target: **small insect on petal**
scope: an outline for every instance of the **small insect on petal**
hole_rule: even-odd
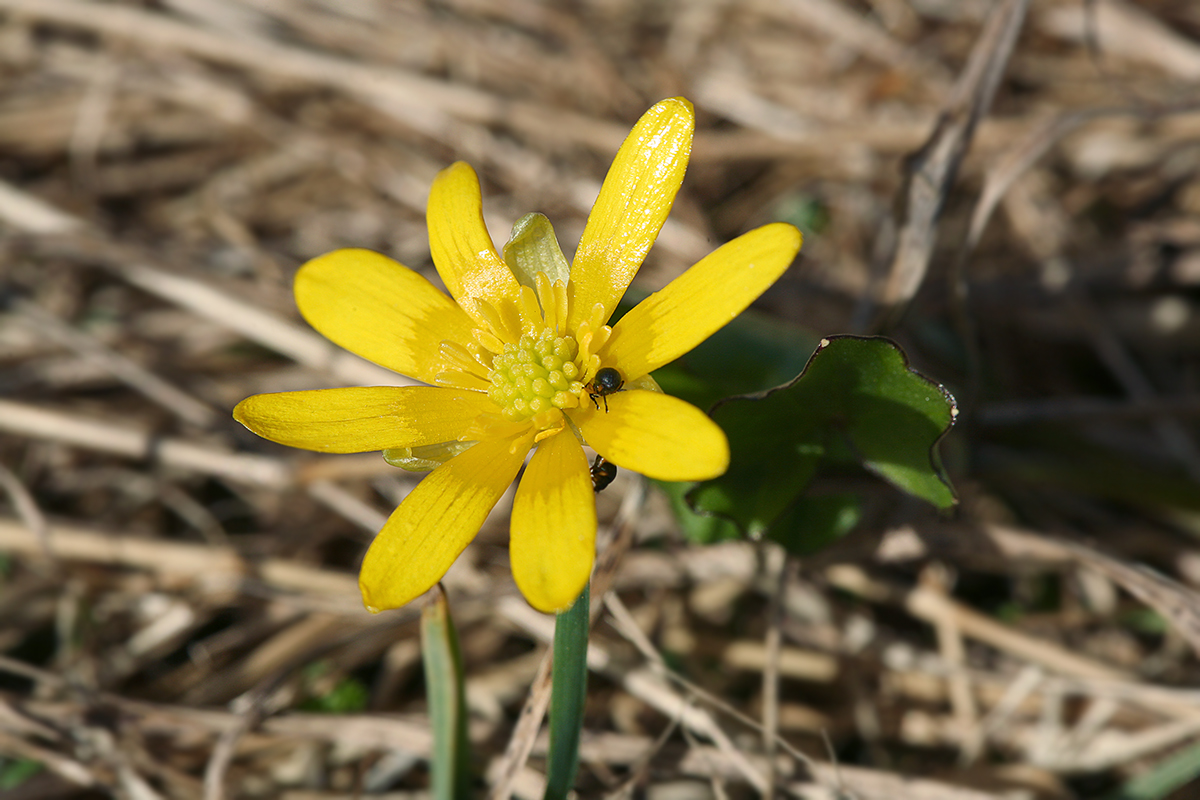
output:
[[[607,396],[620,390],[624,384],[624,380],[619,370],[612,367],[604,367],[599,369],[588,387],[589,396],[598,411],[600,406],[599,399],[604,397],[605,403],[605,411],[608,412]]]
[[[617,473],[617,467],[598,454],[590,467],[590,471],[594,492],[598,493],[606,488],[615,480]]]

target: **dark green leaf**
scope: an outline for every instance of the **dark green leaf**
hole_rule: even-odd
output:
[[[723,398],[769,388],[789,380],[802,369],[818,338],[810,332],[791,324],[770,318],[752,311],[746,311],[711,337],[683,356],[654,373],[654,377],[665,391],[703,409]]]
[[[770,537],[781,544],[793,555],[804,556],[813,554],[839,539],[853,529],[861,517],[861,502],[856,494],[835,494],[798,498],[789,509],[785,510],[771,527]]]
[[[697,514],[685,501],[685,495],[696,483],[663,482],[655,481],[655,483],[665,494],[686,538],[696,544],[708,544],[741,538],[741,531],[729,520],[717,516]]]
[[[822,542],[848,531],[846,524],[857,512],[846,499],[798,502],[820,466],[855,461],[900,489],[943,509],[957,502],[942,469],[935,446],[954,421],[955,401],[944,388],[910,369],[901,348],[883,337],[838,336],[824,339],[799,376],[784,385],[761,393],[723,400],[711,414],[731,439],[731,465],[725,476],[699,484],[688,497],[697,511],[731,518],[749,536],[773,535],[803,551],[810,545],[799,545],[797,526],[814,525],[809,535]]]

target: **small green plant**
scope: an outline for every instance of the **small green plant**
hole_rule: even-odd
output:
[[[41,772],[43,768],[41,763],[35,760],[22,758],[18,759],[8,759],[0,758],[0,791],[6,791],[15,789],[19,787],[31,778]]]

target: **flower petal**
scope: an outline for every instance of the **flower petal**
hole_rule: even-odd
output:
[[[626,376],[635,377],[653,371],[689,351],[729,322],[761,295],[791,264],[801,244],[800,231],[786,223],[774,223],[749,232],[724,245],[693,266],[661,290],[649,296],[621,318],[613,328],[613,334],[600,353],[602,362],[615,364]]]
[[[351,387],[255,395],[245,399],[234,408],[234,418],[260,436],[288,446],[329,453],[354,453],[431,444],[453,440],[465,434],[479,414],[496,411],[494,403],[482,393],[435,387]]]
[[[516,476],[532,442],[531,433],[520,437],[483,441],[433,471],[410,493],[393,513],[366,553],[359,580],[365,606],[373,612],[402,606],[422,594],[439,581],[468,543],[473,539],[488,514]]]
[[[694,126],[694,111],[691,103],[680,97],[659,102],[645,113],[630,133],[616,155],[590,214],[572,265],[571,276],[574,292],[568,329],[572,331],[590,316],[594,305],[601,302],[607,320],[639,268],[667,217],[683,179],[690,156]]]
[[[297,273],[294,287],[297,305],[307,321],[324,336],[344,348],[389,369],[431,384],[440,370],[439,343],[443,340],[471,342],[472,321],[454,302],[419,274],[383,255],[363,249],[341,249],[308,261]]]
[[[576,437],[569,433],[551,436],[539,443],[516,492],[511,520],[510,554],[515,582],[529,603],[540,611],[551,613],[570,607],[589,580],[595,555],[596,517],[595,502],[588,461]]]
[[[464,162],[457,162],[439,173],[432,184],[426,213],[432,259],[438,272],[450,293],[464,310],[482,324],[485,319],[476,312],[472,298],[486,300],[498,309],[519,296],[519,285],[511,270],[496,251],[483,219],[480,185],[475,170]]]
[[[595,410],[590,403],[569,413],[588,444],[606,459],[619,466],[659,480],[674,481],[704,480],[723,474],[729,464],[729,447],[724,432],[699,409],[684,401],[669,395],[643,390],[619,391],[606,397],[608,410]]]

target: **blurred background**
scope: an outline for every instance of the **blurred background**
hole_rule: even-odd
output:
[[[623,472],[599,498],[602,551],[620,531],[634,537],[592,641],[606,665],[593,674],[578,788],[582,797],[1123,798],[1196,797],[1200,760],[1200,448],[1200,7],[1187,0],[654,0],[111,0],[0,0],[0,793],[6,798],[318,798],[426,796],[429,746],[414,608],[370,617],[361,607],[354,574],[366,544],[418,477],[387,466],[379,456],[316,456],[263,442],[232,422],[230,408],[250,393],[393,382],[396,376],[337,350],[299,320],[290,279],[303,261],[340,246],[375,248],[435,280],[423,216],[432,176],[458,158],[480,171],[486,218],[497,243],[527,211],[548,215],[569,258],[613,153],[639,114],[661,98],[683,94],[697,105],[697,137],[685,185],[633,291],[653,292],[723,242],[770,220],[790,221],[806,233],[800,260],[755,308],[770,337],[802,365],[821,335],[884,334],[902,344],[913,366],[957,395],[961,416],[940,447],[961,502],[943,515],[867,476],[853,479],[875,498],[867,515],[832,549],[798,560],[763,542],[688,543],[661,490]],[[445,579],[466,659],[479,794],[540,796],[544,737],[527,762],[505,753],[553,625],[519,599],[507,568],[507,500]]]

